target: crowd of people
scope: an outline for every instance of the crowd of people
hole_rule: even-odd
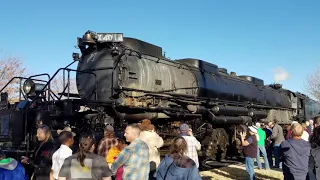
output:
[[[57,131],[59,136],[55,141],[52,137],[52,132],[49,126],[41,124],[37,130],[37,138],[38,142],[33,153],[30,157],[22,157],[20,162],[15,159],[7,157],[5,152],[0,151],[0,179],[7,180],[12,179],[25,180],[30,177],[34,180],[62,180],[89,179],[98,180],[145,179],[157,180],[184,179],[196,180],[201,178],[199,174],[199,164],[197,151],[201,149],[201,144],[193,135],[191,128],[186,124],[180,124],[180,136],[174,138],[171,144],[169,152],[162,160],[158,149],[164,145],[164,141],[156,132],[155,127],[150,120],[146,119],[140,123],[127,125],[123,135],[116,135],[112,126],[108,125],[104,130],[104,138],[97,142],[93,135],[81,135],[79,143],[75,144],[74,138],[76,134],[72,132],[70,127]],[[276,168],[282,169],[285,180],[320,180],[320,116],[301,124],[295,121],[284,131],[277,121],[265,123],[258,123],[248,127],[248,131],[239,133],[244,152],[246,169],[251,180],[255,178],[254,163],[256,159],[258,169],[263,169],[260,158],[262,154],[265,169]],[[31,169],[32,174],[26,174]]]
[[[145,119],[141,123],[128,125],[125,130],[123,135],[116,135],[112,126],[108,125],[104,130],[104,138],[97,142],[93,135],[81,135],[76,152],[72,150],[75,145],[74,137],[77,135],[68,127],[62,130],[57,130],[59,146],[52,137],[52,132],[48,125],[40,125],[37,130],[37,138],[38,142],[33,153],[30,157],[22,157],[20,162],[12,158],[8,158],[1,150],[0,157],[0,179],[7,180],[11,179],[20,180],[25,180],[30,177],[34,180],[73,180],[77,179],[108,180],[114,179],[118,180],[122,179],[127,180],[146,180],[150,179],[165,180],[180,180],[178,179],[194,180],[201,179],[198,168],[199,166],[197,151],[201,148],[200,142],[193,136],[191,128],[186,124],[180,124],[180,136],[173,138],[169,152],[161,161],[158,149],[164,145],[164,140],[155,132],[155,127],[150,120]],[[28,174],[28,169],[32,169],[32,174]]]
[[[276,120],[264,124],[258,123],[248,127],[248,136],[245,132],[241,133],[241,142],[244,147],[245,163],[247,171],[251,180],[255,179],[254,166],[254,160],[256,159],[258,169],[262,169],[262,164],[259,156],[262,155],[264,160],[264,168],[267,169],[273,168],[282,169],[284,177],[284,180],[320,180],[320,117],[315,118],[301,124],[294,120],[291,125],[287,127],[285,132]],[[286,134],[282,133],[286,132]]]

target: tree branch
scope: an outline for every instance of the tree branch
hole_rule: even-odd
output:
[[[308,76],[306,80],[306,89],[309,94],[313,96],[319,101],[320,101],[320,67],[319,67],[316,72]]]

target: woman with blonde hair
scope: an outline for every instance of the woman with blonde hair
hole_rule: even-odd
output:
[[[34,152],[30,158],[26,157],[22,157],[21,163],[31,165],[34,170],[33,175],[33,179],[40,180],[49,180],[52,164],[52,160],[53,150],[54,146],[51,134],[51,130],[49,126],[45,125],[40,125],[37,130],[37,137],[38,141],[35,149]]]

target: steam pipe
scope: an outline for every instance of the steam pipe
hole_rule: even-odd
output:
[[[211,108],[212,112],[216,115],[225,115],[232,116],[236,115],[238,116],[242,115],[244,116],[248,116],[249,110],[247,108],[243,107],[226,106],[218,105],[220,106],[213,106],[215,107]]]
[[[263,111],[251,111],[247,114],[251,117],[254,118],[261,118],[259,119],[266,118],[268,116],[267,112]]]
[[[194,113],[198,113],[202,114],[207,113],[207,109],[203,106],[195,105],[188,105],[187,108],[190,112],[194,114]]]
[[[160,118],[170,118],[170,117],[163,113],[140,113],[138,114],[124,114],[120,115],[123,116],[121,117],[127,120],[138,120],[147,119],[152,120]]]
[[[167,111],[163,111],[165,114],[171,117],[178,117],[176,118],[181,117],[187,118],[190,117],[202,117],[202,115],[200,114],[193,114],[185,113],[181,112],[183,113],[178,112],[172,113]]]
[[[208,118],[212,124],[245,124],[250,121],[251,121],[251,118],[247,116],[240,116],[236,117],[230,116],[216,116],[210,111],[208,111]]]
[[[175,108],[159,107],[134,107],[119,105],[115,107],[120,108],[125,108],[133,110],[141,110],[146,111],[161,112],[166,111],[164,110],[171,111],[186,112],[188,111],[180,109]]]
[[[185,113],[173,112],[163,111],[163,113],[147,113],[129,114],[121,114],[121,117],[127,120],[138,120],[147,119],[151,120],[167,118],[174,117],[182,117],[186,118],[191,117],[200,117],[203,115],[199,114],[193,114]]]

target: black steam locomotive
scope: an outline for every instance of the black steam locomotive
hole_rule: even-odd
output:
[[[163,56],[162,48],[134,38],[125,37],[120,33],[97,33],[88,30],[82,38],[78,38],[78,46],[81,52],[81,56],[77,53],[73,54],[73,62],[66,67],[58,70],[52,77],[47,74],[36,75],[27,78],[17,77],[23,85],[20,92],[20,102],[8,106],[7,95],[3,93],[0,125],[1,127],[0,141],[2,147],[6,147],[22,153],[29,152],[34,144],[36,124],[41,121],[55,129],[71,126],[77,133],[90,132],[101,138],[105,124],[112,124],[119,132],[129,123],[137,122],[143,119],[151,119],[156,126],[157,132],[169,143],[170,139],[178,134],[177,128],[182,121],[191,125],[195,136],[201,141],[202,147],[201,154],[211,160],[223,160],[228,155],[233,156],[241,153],[239,132],[245,130],[246,125],[256,122],[277,120],[280,125],[290,124],[292,120],[304,121],[311,118],[319,111],[320,107],[318,103],[303,94],[284,89],[280,84],[265,85],[263,80],[247,75],[239,76],[233,72],[229,73],[226,69],[202,60],[189,58],[185,59],[170,60]],[[63,92],[57,94],[51,90],[50,83],[60,71],[68,73],[68,79],[63,82]],[[78,94],[69,93],[69,73],[72,71],[76,72],[76,81]],[[77,70],[69,69],[70,65],[77,62],[78,66]],[[39,76],[48,76],[48,80],[40,80]]]

